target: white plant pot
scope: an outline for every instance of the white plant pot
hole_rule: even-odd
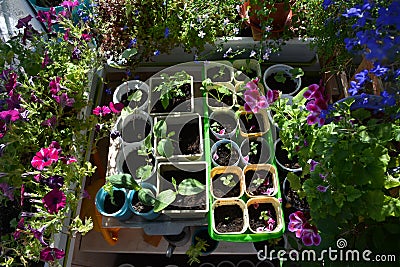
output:
[[[276,156],[277,146],[280,141],[281,143],[281,139],[279,137],[275,142],[274,144],[275,158],[276,161],[279,166],[280,167],[285,170],[289,172],[301,172],[302,170],[302,168],[301,167],[297,168],[289,168],[286,166],[281,162],[280,162]]]
[[[141,110],[136,110],[130,114],[125,117],[120,117],[117,121],[115,127],[120,133],[120,139],[123,145],[127,145],[132,147],[133,149],[137,149],[141,147],[144,142],[146,135],[152,134],[153,128],[153,120],[151,116],[147,113]],[[146,122],[142,125],[137,123],[140,121]]]
[[[253,59],[237,59],[239,60],[234,60],[232,64],[234,69],[234,79],[235,83],[242,82],[246,82],[257,77],[261,78],[262,75],[260,63],[257,60]],[[255,72],[256,73],[256,77],[250,77],[246,75],[244,69],[247,69],[246,68],[251,70]]]
[[[222,139],[213,144],[213,145],[211,148],[210,153],[211,159],[213,166],[220,166],[216,161],[214,158],[214,154],[216,153],[218,147],[222,145],[229,144],[231,144],[231,149],[237,151],[238,155],[238,159],[235,161],[230,160],[229,165],[230,166],[236,166],[239,164],[240,160],[240,149],[236,142],[232,140],[226,139]]]
[[[209,181],[208,166],[207,162],[203,161],[197,161],[195,162],[161,162],[158,164],[157,179],[157,187],[160,192],[169,189],[173,190],[173,186],[169,178],[164,178],[166,172],[177,171],[182,171],[187,173],[185,177],[181,177],[184,179],[188,178],[192,178],[196,179],[195,176],[201,176],[198,180],[205,185],[205,190],[197,195],[195,195],[196,205],[200,203],[203,204],[201,209],[193,209],[188,202],[184,202],[186,198],[180,199],[177,198],[170,206],[174,206],[181,205],[180,203],[184,204],[189,206],[180,206],[179,209],[173,209],[168,207],[160,212],[166,215],[173,219],[203,218],[208,215],[209,207]],[[178,179],[178,176],[173,178]],[[194,175],[191,177],[191,173]]]
[[[185,136],[182,131],[183,127],[189,123],[193,123],[196,119],[198,122],[192,126],[198,128],[199,138],[199,152],[192,154],[182,154],[178,144],[179,151],[174,151],[176,152],[172,156],[167,158],[159,154],[157,150],[157,146],[160,138],[154,138],[154,144],[156,159],[159,161],[181,161],[179,162],[199,160],[204,154],[204,149],[203,130],[201,116],[197,113],[182,113],[180,114],[175,114],[167,116],[156,116],[154,120],[154,125],[161,120],[165,120],[167,127],[167,135],[171,128],[179,127],[178,131],[175,131],[175,135],[171,137],[173,139],[177,137],[180,139],[180,135],[182,132],[182,138],[186,138],[188,137],[187,133]]]
[[[241,116],[246,116],[251,113],[247,112],[243,110],[240,113],[239,118],[239,129],[240,135],[244,138],[250,138],[262,136],[270,130],[270,125],[268,117],[266,110],[262,109],[257,113],[253,113],[253,116],[258,117],[257,121],[260,126],[260,131],[258,132],[247,132],[245,128],[244,122],[240,119]]]
[[[171,111],[156,112],[152,111],[153,108],[156,104],[159,99],[160,101],[161,93],[161,92],[154,91],[156,87],[162,84],[165,80],[161,77],[151,77],[149,81],[150,89],[150,93],[148,109],[148,113],[153,116],[168,115],[174,114],[189,113],[193,113],[194,111],[194,95],[193,76],[190,76],[190,99],[180,104]],[[186,109],[187,105],[189,105],[189,109]]]
[[[231,110],[216,110],[211,113],[209,117],[210,126],[210,130],[212,133],[218,140],[223,139],[229,139],[233,138],[236,133],[239,123],[238,125],[238,120],[235,115],[235,113]],[[229,132],[221,133],[213,131],[211,127],[212,121],[213,120],[219,122],[222,126],[225,121],[224,122],[221,118],[220,120],[221,116],[227,116],[233,120],[236,124],[233,130]]]
[[[208,107],[211,111],[224,110],[232,110],[236,103],[236,99],[235,86],[230,82],[214,82],[212,83],[207,85],[206,88],[207,92],[206,93],[206,102]],[[232,105],[228,105],[219,101],[219,100],[212,97],[208,91],[213,90],[213,88],[217,87],[218,86],[224,86],[228,88],[232,93]]]
[[[274,90],[274,88],[270,88],[267,83],[266,81],[269,76],[273,74],[277,73],[281,71],[284,71],[287,75],[291,77],[291,73],[289,71],[294,68],[293,67],[283,64],[275,64],[266,69],[263,76],[263,80],[266,90]],[[288,95],[292,96],[298,94],[296,93],[300,90],[301,84],[301,78],[297,78],[293,80],[295,81],[296,87],[292,92],[285,94],[281,94],[284,95]]]
[[[142,110],[147,112],[148,105],[149,101],[149,94],[150,90],[148,85],[145,83],[139,80],[129,80],[131,81],[126,81],[117,87],[116,88],[113,94],[113,101],[114,103],[118,103],[122,102],[122,97],[127,94],[128,94],[133,91],[140,90],[144,95],[141,97],[145,97],[144,103],[139,106],[133,101],[129,102],[129,107],[133,109],[138,108],[136,109]]]
[[[241,162],[245,165],[249,165],[249,152],[251,148],[251,143],[252,141],[256,141],[261,142],[257,145],[261,145],[261,149],[259,153],[261,153],[260,158],[258,162],[254,162],[253,164],[266,164],[271,162],[272,154],[270,146],[267,140],[263,137],[258,137],[254,138],[249,138],[243,139],[243,140],[240,146],[240,154]]]

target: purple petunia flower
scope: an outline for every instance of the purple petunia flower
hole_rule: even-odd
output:
[[[71,9],[79,5],[79,4],[78,0],[74,0],[76,1],[64,1],[60,4],[62,7]]]
[[[40,258],[41,260],[46,262],[49,261],[55,261],[55,260],[63,258],[65,256],[65,252],[56,248],[46,247],[40,253]]]
[[[329,174],[325,174],[325,175],[321,173],[319,173],[319,177],[323,180],[325,180],[328,175]]]
[[[63,36],[63,40],[66,41],[70,40],[69,39],[69,34],[71,29],[69,28],[67,28]]]
[[[310,165],[310,170],[311,172],[315,170],[316,165],[320,164],[318,163],[320,162],[315,161],[312,159],[311,158],[308,162]]]
[[[168,27],[166,27],[164,33],[164,38],[167,38],[169,36],[170,32]]]
[[[51,61],[48,55],[48,51],[45,51],[44,56],[41,67],[44,68],[48,65],[49,65]]]
[[[30,15],[27,16],[18,20],[18,22],[16,26],[17,29],[22,29],[20,28],[26,27],[30,24],[29,23],[33,17]]]
[[[65,207],[66,203],[66,197],[64,193],[57,188],[54,188],[48,193],[43,197],[42,201],[45,207],[50,214],[52,214],[56,213]]]
[[[28,229],[29,229],[32,234],[33,232],[34,237],[39,240],[42,245],[44,246],[48,246],[48,245],[44,240],[44,232],[46,228],[46,226],[43,226],[39,229],[33,229],[29,224]]]
[[[24,227],[25,219],[22,215],[17,225],[16,230],[13,234],[14,240],[18,239],[20,237],[21,231],[25,230],[26,229],[25,225]]]
[[[57,149],[53,148],[41,148],[39,152],[36,153],[31,162],[32,166],[38,170],[42,170],[46,167],[58,161],[58,153]]]
[[[79,60],[80,58],[81,51],[80,50],[78,47],[74,47],[73,51],[72,52],[71,59],[74,60]]]
[[[120,136],[120,132],[117,130],[113,129],[112,131],[111,129],[110,136],[110,137],[114,140],[118,137]]]
[[[318,185],[317,188],[318,191],[323,193],[326,192],[329,187],[330,186],[325,186],[327,187],[320,185]]]
[[[54,95],[53,98],[54,98],[56,102],[60,104],[62,108],[69,107],[73,107],[74,102],[75,104],[75,99],[73,98],[68,97],[67,93],[62,93],[61,96]]]
[[[128,49],[133,47],[133,46],[137,44],[137,42],[136,38],[132,39],[131,39],[127,47]]]
[[[52,117],[46,120],[41,123],[42,126],[54,127],[57,123],[57,119],[56,116],[52,116]]]

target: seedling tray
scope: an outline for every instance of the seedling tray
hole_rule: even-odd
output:
[[[211,179],[211,175],[207,176],[210,180],[208,184],[209,186],[208,190],[210,190],[209,194],[209,202],[210,210],[208,214],[208,228],[209,234],[214,240],[232,242],[258,242],[281,237],[285,231],[285,226],[283,210],[281,205],[280,213],[276,216],[280,216],[282,221],[282,227],[279,231],[271,233],[266,232],[258,233],[254,233],[247,229],[244,233],[238,234],[224,234],[216,233],[213,229],[213,214],[211,209],[214,199],[211,193],[210,186],[212,182]],[[204,146],[205,148],[204,153],[205,159],[208,163],[209,172],[210,174],[213,167],[211,160],[211,141],[210,137],[209,110],[206,101],[204,101],[204,116],[203,120],[204,140]],[[281,192],[279,184],[279,176],[277,170],[274,154],[273,143],[272,131],[271,129],[262,137],[266,138],[270,146],[271,151],[273,152],[271,156],[271,165],[275,167],[276,171],[276,177],[278,184],[278,191],[274,197],[278,199],[281,204],[282,200]],[[249,198],[245,193],[240,199],[241,199],[246,203]],[[205,93],[203,99],[205,99]]]

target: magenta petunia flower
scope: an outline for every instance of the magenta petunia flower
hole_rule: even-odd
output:
[[[302,233],[303,225],[303,224],[307,222],[307,220],[304,215],[303,212],[299,211],[295,211],[297,212],[292,213],[289,215],[289,219],[288,230],[292,232],[295,232],[297,238],[300,238]]]
[[[51,61],[48,55],[48,51],[45,51],[44,56],[41,67],[44,68],[48,65],[49,65]]]
[[[42,170],[46,167],[58,161],[58,153],[57,149],[53,148],[41,148],[39,152],[36,153],[31,162],[32,166],[38,170]]]
[[[63,36],[63,40],[66,41],[70,40],[69,39],[70,28],[67,28]]]
[[[46,120],[41,123],[42,126],[54,127],[57,123],[57,119],[56,116],[52,116],[52,117]]]
[[[111,113],[111,109],[109,107],[105,106],[99,107],[101,106],[97,106],[93,111],[93,114],[98,116],[102,116],[101,117]]]
[[[60,83],[61,77],[57,77],[53,79],[52,79],[49,84],[50,92],[52,95],[56,95],[60,90],[61,88]]]
[[[87,34],[83,33],[81,37],[84,41],[90,41],[92,37],[90,34]]]
[[[1,112],[0,113],[0,119],[6,122],[7,123],[11,122],[15,122],[16,120],[20,119],[20,114],[18,110],[6,110]]]
[[[14,240],[18,239],[19,238],[22,231],[26,229],[24,223],[25,225],[25,218],[21,216],[21,217],[17,225],[15,232],[13,234]]]
[[[321,238],[319,234],[318,233],[318,229],[313,225],[308,224],[310,223],[305,223],[303,226],[302,234],[301,237],[302,241],[305,246],[309,246],[313,245],[317,246],[320,244],[321,240]]]
[[[79,4],[78,0],[74,0],[76,1],[63,1],[60,5],[65,8],[72,8],[78,6]]]
[[[66,204],[66,197],[64,193],[57,188],[54,188],[48,193],[43,197],[42,202],[43,202],[45,207],[50,214],[56,213],[60,210],[64,208]]]
[[[65,252],[56,248],[46,247],[40,253],[40,259],[43,261],[54,261],[62,258],[65,256]]]
[[[124,104],[122,103],[116,103],[110,102],[109,105],[110,110],[114,113],[116,113],[116,114],[121,112],[124,107]]]

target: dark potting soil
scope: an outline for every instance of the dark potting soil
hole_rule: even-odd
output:
[[[228,95],[224,95],[221,99],[221,103],[219,100],[220,99],[216,99],[212,96],[216,96],[220,97],[218,90],[214,89],[210,89],[208,94],[209,98],[208,103],[209,101],[209,105],[213,107],[217,107],[232,106],[233,104],[233,94]]]
[[[11,233],[16,230],[13,228],[15,227],[11,227],[10,222],[14,219],[19,220],[18,217],[22,209],[21,208],[19,203],[15,198],[14,201],[8,200],[0,206],[0,215],[1,213],[0,220],[0,236]]]
[[[198,154],[201,152],[200,143],[199,123],[198,119],[194,119],[189,122],[185,124],[179,134],[179,148],[183,155],[189,155]]]
[[[236,95],[236,101],[239,106],[243,107],[246,102],[244,98],[244,92],[246,91],[239,91]]]
[[[279,82],[275,80],[275,74],[271,74],[270,76],[266,78],[266,83],[270,89],[274,90],[278,90],[280,91],[284,94],[289,94],[295,91],[296,87],[296,83],[293,81],[289,75],[285,74],[284,75],[286,79],[285,82]]]
[[[119,190],[118,191],[114,191],[113,196],[114,196],[115,206],[111,201],[111,197],[107,194],[104,200],[104,211],[109,214],[114,213],[120,210],[123,206],[125,202],[125,193]]]
[[[131,123],[125,127],[121,134],[122,138],[124,141],[129,143],[138,142],[142,140],[148,135],[149,135],[151,131],[151,127],[150,123],[146,120],[141,118],[136,118],[133,123]]]
[[[273,188],[274,184],[273,183],[273,177],[272,173],[266,170],[247,170],[245,176],[245,180],[246,188],[247,192],[251,195],[266,195],[267,190],[271,188]],[[264,182],[262,184],[258,185],[253,183],[257,178],[264,178]]]
[[[121,103],[123,103],[126,108],[130,103],[131,102],[131,105],[129,105],[133,108],[136,108],[142,106],[145,102],[148,97],[148,94],[145,92],[139,89],[135,89],[137,90],[133,90],[128,93],[123,94],[121,97]],[[140,100],[139,101],[130,101],[129,102],[128,97],[134,94],[138,90],[142,92],[142,95]]]
[[[260,227],[267,227],[266,222],[262,219],[260,219],[261,213],[263,211],[269,211],[269,216],[275,220],[276,221],[277,221],[277,217],[275,208],[274,207],[271,203],[259,203],[258,206],[253,204],[248,207],[249,225],[252,230],[255,231]]]
[[[287,168],[292,169],[297,169],[301,167],[299,163],[298,162],[298,158],[299,157],[295,156],[291,159],[289,159],[287,150],[282,148],[282,141],[279,141],[276,145],[275,152],[275,156],[277,161]]]
[[[248,146],[243,146],[241,150],[243,156],[248,155],[249,155],[249,159],[248,162],[252,164],[267,163],[270,157],[269,147],[265,147],[265,143],[255,140],[251,140],[253,141],[250,141]],[[256,152],[254,155],[253,153],[249,154],[251,146],[252,142],[253,143],[257,144]]]
[[[173,111],[176,112],[190,112],[191,110],[191,105],[190,101],[191,95],[191,87],[189,83],[185,84],[183,84],[180,88],[184,94],[184,96],[173,97],[172,99],[169,99],[169,104],[165,110],[160,99],[160,95],[158,96],[158,100],[155,99],[153,100],[157,102],[152,106],[151,113],[164,113]]]
[[[244,226],[243,211],[240,206],[236,205],[223,205],[215,208],[213,212],[214,220],[216,226],[216,230],[221,233],[234,232],[241,232]]]
[[[212,181],[212,185],[213,193],[216,197],[222,198],[233,197],[239,197],[240,193],[240,181],[238,175],[234,173],[221,173],[223,174],[219,174],[215,175]],[[221,179],[222,175],[223,176],[225,177],[229,175],[233,175],[232,181],[234,181],[236,185],[232,186],[224,185],[222,180]]]
[[[146,205],[141,202],[138,197],[138,193],[136,191],[132,199],[131,203],[133,207],[137,212],[142,213],[146,213],[152,210],[153,208],[152,206]]]
[[[236,125],[236,119],[228,115],[229,114],[219,113],[221,114],[217,114],[213,119],[210,119],[210,126],[214,124],[215,122],[219,124],[217,131],[214,132],[218,133],[223,129],[225,129],[225,133],[229,133],[233,131],[235,129]]]
[[[234,164],[239,158],[239,152],[236,150],[232,148],[232,149],[227,148],[225,144],[221,144],[223,145],[218,146],[216,152],[218,156],[218,158],[214,161],[221,166],[229,166]]]
[[[209,78],[214,82],[229,82],[231,81],[231,77],[230,68],[222,65],[223,66],[218,66],[210,68],[207,71],[207,78]]]
[[[240,127],[242,131],[242,132],[250,134],[251,133],[263,132],[265,128],[263,119],[262,115],[257,113],[253,114],[254,113],[249,114],[244,113],[240,115]]]
[[[165,171],[160,169],[160,174],[163,179],[160,184],[159,192],[169,189],[175,190],[171,182],[173,177],[176,181],[178,186],[184,179],[191,178],[196,179],[204,185],[206,185],[206,170],[194,171],[193,172],[182,170],[176,169],[178,170],[169,170]],[[186,210],[205,209],[206,205],[206,194],[205,190],[197,194],[189,196],[177,195],[175,201],[164,209],[169,210],[175,210],[177,209]]]

